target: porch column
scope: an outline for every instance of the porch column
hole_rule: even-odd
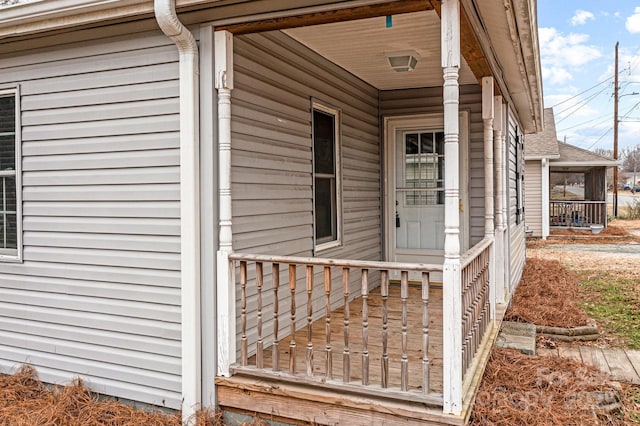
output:
[[[495,241],[494,228],[494,181],[493,177],[494,169],[493,138],[494,106],[494,81],[493,77],[482,77],[482,113],[484,128],[484,173],[485,195],[485,231],[484,238]],[[493,243],[490,248],[489,271],[490,297],[490,318],[495,319],[496,290],[495,267],[495,246]]]
[[[443,94],[444,104],[445,178],[445,230],[443,280],[443,332],[445,337],[443,341],[443,412],[460,415],[462,409],[462,319],[461,278],[459,201],[459,85],[458,81],[460,62],[460,9],[459,0],[443,0],[441,10],[441,50],[444,79]]]
[[[217,317],[218,375],[230,376],[230,365],[234,363],[236,358],[235,290],[234,286],[233,271],[229,262],[229,255],[232,251],[232,213],[231,204],[232,200],[231,187],[231,91],[233,87],[233,35],[226,31],[216,31],[214,37],[215,63],[215,86],[218,92],[218,131],[219,193],[219,245],[217,255]]]
[[[543,240],[546,240],[550,233],[550,220],[549,201],[550,195],[549,193],[550,189],[549,182],[550,178],[549,171],[549,158],[543,158],[541,167],[542,167],[541,175],[542,187],[542,205],[541,209],[542,215],[541,214],[542,224],[542,234],[541,236]]]
[[[504,200],[505,196],[505,135],[506,131],[505,126],[503,101],[501,96],[494,96],[494,122],[493,124],[494,136],[495,182],[495,218],[496,226],[495,253],[502,261],[495,264],[495,280],[496,284],[502,284],[496,290],[496,302],[502,304],[506,303],[506,297],[505,289],[508,288],[504,259],[508,259],[505,253],[505,235],[506,225],[505,204]]]

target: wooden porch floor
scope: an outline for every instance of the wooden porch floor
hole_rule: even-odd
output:
[[[422,305],[420,284],[409,285],[409,297],[407,301],[408,324],[407,335],[407,352],[409,371],[409,390],[422,390],[422,337]],[[429,391],[433,393],[442,393],[442,288],[430,286],[428,310],[429,320],[429,341],[428,350],[430,387]],[[389,375],[388,387],[400,389],[402,349],[402,309],[399,284],[390,283],[387,303]],[[382,373],[381,361],[383,353],[382,334],[382,299],[379,287],[370,293],[367,301],[368,309],[368,331],[369,385],[380,385]],[[363,375],[362,363],[363,357],[363,298],[359,297],[349,303],[349,322],[350,384],[361,384]],[[344,324],[344,307],[331,312],[331,346],[332,374],[333,380],[341,382],[343,378]],[[313,359],[313,377],[326,377],[326,325],[325,318],[314,322],[312,327]],[[307,328],[303,327],[295,333],[295,346],[296,375],[306,375]],[[285,373],[289,371],[290,345],[291,340],[289,335],[279,343],[279,370]],[[265,348],[264,367],[270,369],[272,365],[272,348]],[[256,365],[255,355],[249,359],[249,365]]]
[[[416,401],[422,392],[422,346],[423,342],[421,285],[409,285],[407,305],[407,348],[409,387],[413,398],[397,398],[400,390],[402,349],[402,308],[399,283],[389,285],[389,295],[387,303],[389,371],[388,387],[396,398],[384,397],[384,391],[381,387],[382,331],[382,299],[379,288],[371,291],[367,300],[368,316],[369,388],[375,388],[376,392],[368,395],[362,383],[362,328],[363,298],[359,297],[349,303],[350,388],[362,388],[363,392],[332,388],[327,382],[341,384],[343,380],[344,308],[331,312],[331,338],[332,380],[326,380],[326,322],[324,318],[312,324],[313,362],[313,378],[307,378],[307,330],[304,326],[295,334],[296,348],[296,376],[289,376],[289,364],[290,336],[285,337],[279,344],[279,373],[272,373],[272,348],[264,348],[264,374],[251,375],[251,369],[239,369],[233,377],[216,379],[218,404],[223,409],[280,420],[286,423],[343,424],[416,424],[455,425],[464,424],[464,417],[443,414],[441,407]],[[431,394],[442,394],[442,289],[438,286],[431,286],[429,293],[428,309],[429,337],[428,345],[430,389]],[[255,355],[248,360],[249,366],[255,366]]]

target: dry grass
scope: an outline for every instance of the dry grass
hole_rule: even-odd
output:
[[[472,416],[472,424],[485,426],[502,425],[506,426],[521,425],[541,426],[562,425],[640,425],[640,387],[613,382],[603,373],[574,361],[560,358],[531,357],[512,350],[494,348],[482,381]],[[585,276],[607,274],[609,282],[615,278],[629,283],[627,292],[618,292],[624,299],[625,306],[634,305],[627,296],[640,294],[640,264],[636,254],[569,251],[562,246],[544,242],[535,242],[532,249],[528,241],[527,261],[522,280],[514,296],[511,315],[517,314],[531,322],[540,323],[542,316],[557,318],[565,315],[565,308],[554,299],[571,299],[574,308],[578,309],[581,303],[603,298],[601,294],[585,294],[586,289],[577,285]],[[616,221],[616,227],[633,232],[640,231],[640,221]],[[580,325],[580,321],[566,320],[562,326]],[[602,243],[596,239],[584,240],[567,242]],[[634,295],[633,301],[640,300]],[[610,242],[623,242],[619,239]]]
[[[591,230],[571,229],[560,229],[552,230],[549,239],[545,240],[537,239],[529,239],[526,246],[533,249],[556,245],[571,244],[622,244],[629,243],[633,244],[640,243],[640,233],[636,234],[632,233],[634,228],[630,228],[626,225],[617,220],[615,225],[610,225],[598,234],[592,234]],[[634,221],[624,221],[628,223]],[[640,228],[640,221],[638,221],[639,225]]]
[[[505,320],[530,323],[547,326],[570,327],[582,326],[587,324],[587,318],[583,311],[576,305],[578,290],[578,281],[576,275],[565,267],[558,261],[532,258],[527,260],[523,273],[523,277],[513,297],[511,306],[505,314]]]
[[[622,227],[613,225],[609,225],[609,226],[605,228],[598,234],[593,234],[591,230],[579,229],[557,229],[551,231],[551,235],[576,236],[577,235],[594,236],[596,240],[600,237],[609,236],[630,236],[629,232]]]
[[[589,316],[595,320],[600,331],[599,339],[591,344],[603,347],[619,347],[640,348],[640,260],[638,254],[622,250],[627,242],[618,240],[618,245],[606,250],[593,251],[581,246],[600,242],[589,238],[578,241],[565,241],[569,243],[581,243],[579,247],[570,249],[562,245],[537,241],[533,244],[527,243],[528,263],[532,259],[559,259],[565,267],[577,273],[579,284],[579,292],[575,295],[578,306],[586,310]],[[613,223],[616,228],[624,230],[630,234],[640,235],[640,220],[617,220]]]
[[[471,425],[496,426],[510,426],[525,425],[529,426],[584,425],[628,425],[637,424],[640,407],[640,402],[633,399],[637,388],[621,385],[616,382],[611,382],[605,374],[595,369],[567,359],[558,358],[526,356],[514,350],[494,348],[477,395],[471,421]]]

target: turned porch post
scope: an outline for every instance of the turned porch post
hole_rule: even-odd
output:
[[[443,94],[444,103],[445,177],[445,229],[443,281],[443,411],[447,413],[460,414],[462,410],[462,319],[461,278],[459,200],[459,71],[461,59],[460,52],[460,9],[459,0],[443,0],[441,11],[441,50],[444,79]]]
[[[226,31],[216,31],[214,37],[215,63],[215,86],[218,92],[218,124],[219,202],[219,245],[217,253],[217,285],[218,375],[230,376],[229,367],[236,361],[235,284],[233,269],[229,262],[229,256],[232,252],[231,167],[231,91],[233,87],[233,35]]]
[[[494,213],[494,164],[493,141],[494,109],[494,81],[493,77],[482,77],[482,115],[484,127],[484,173],[485,195],[485,229],[484,238],[493,240],[495,244]],[[489,251],[489,274],[490,296],[490,318],[495,319],[496,290],[495,267],[495,245],[492,244]]]
[[[494,120],[493,124],[494,136],[495,183],[495,222],[496,226],[495,253],[500,259],[508,259],[505,252],[506,244],[506,218],[505,193],[506,172],[505,165],[505,156],[506,148],[505,144],[506,128],[505,111],[502,96],[494,96]],[[508,268],[505,268],[504,260],[495,264],[495,284],[502,284],[496,288],[496,299],[497,303],[506,303],[506,292],[509,287],[508,280]]]

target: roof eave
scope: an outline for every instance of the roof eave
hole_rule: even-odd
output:
[[[521,73],[521,77],[525,86],[528,90],[527,106],[531,114],[529,120],[523,119],[524,129],[525,133],[535,133],[541,131],[544,127],[544,115],[542,79],[538,40],[537,13],[535,0],[527,1],[511,1],[515,14],[516,22],[518,30],[518,38],[523,56],[524,68],[524,73]],[[528,121],[532,124],[529,126],[525,125]]]
[[[42,32],[95,24],[106,21],[129,18],[153,14],[154,9],[153,0],[41,0],[7,7],[2,10],[2,20],[0,20],[0,39],[34,34]],[[180,8],[215,2],[222,0],[176,0],[176,7]]]
[[[551,160],[560,158],[560,154],[540,154],[538,155],[525,155],[525,161],[532,160],[541,160],[546,159]]]
[[[549,166],[556,167],[613,167],[618,166],[622,163],[611,160],[609,161],[551,161]]]

